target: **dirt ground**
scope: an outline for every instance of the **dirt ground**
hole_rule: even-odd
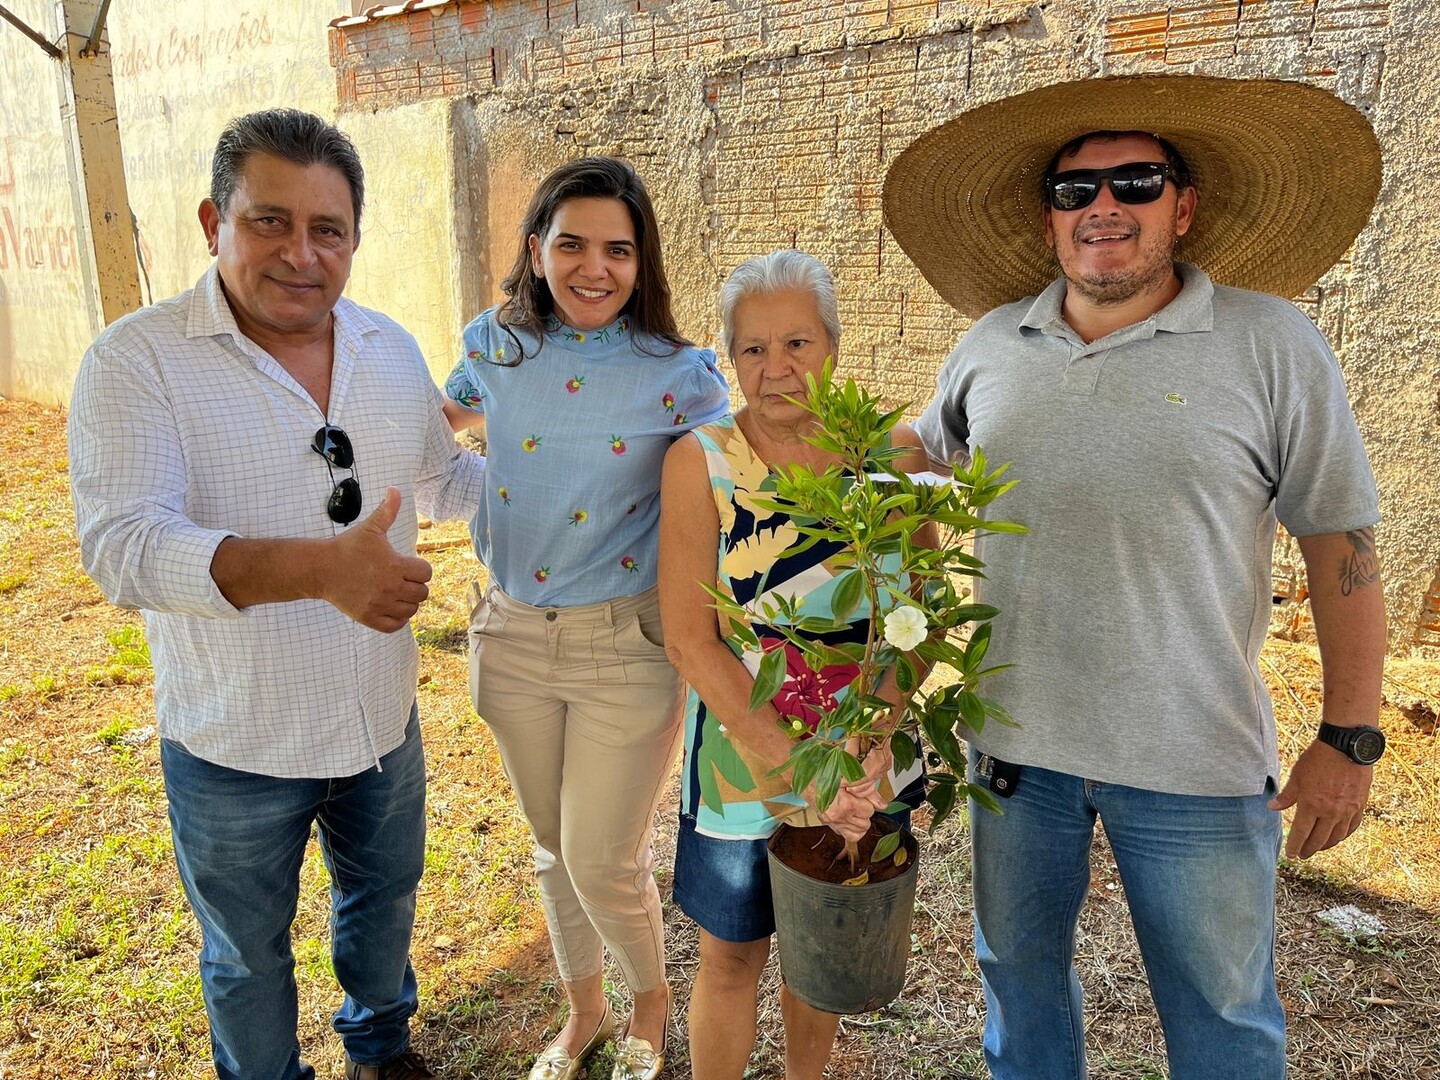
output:
[[[153,725],[152,678],[139,617],[110,607],[79,567],[67,487],[63,413],[0,400],[0,875],[0,1079],[71,1077],[160,1080],[213,1075],[194,959],[199,940],[173,870]],[[1363,827],[1347,843],[1304,864],[1283,864],[1278,877],[1280,988],[1290,1021],[1290,1074],[1298,1079],[1440,1080],[1440,763],[1435,730],[1440,701],[1440,663],[1404,659],[1388,665],[1382,721],[1390,740]],[[531,878],[527,838],[486,730],[471,712],[466,693],[464,586],[477,571],[460,526],[444,526],[421,534],[437,572],[433,597],[415,623],[423,654],[420,696],[430,767],[430,832],[413,957],[422,988],[415,1043],[447,1077],[492,1080],[521,1076],[554,1029],[559,996]],[[967,833],[949,825],[934,836],[924,836],[908,983],[901,997],[879,1013],[845,1018],[830,1075],[857,1080],[984,1077],[979,1045],[983,1004],[971,946]],[[1163,1047],[1113,861],[1102,839],[1095,849],[1079,944],[1094,1078],[1163,1078]],[[314,852],[306,863],[295,935],[302,1044],[321,1077],[339,1077],[341,1056],[327,1018],[339,1001],[324,942],[328,899],[324,872]],[[1264,656],[1287,760],[1308,742],[1318,712],[1320,667],[1312,644],[1276,637]],[[657,818],[668,949],[678,1014],[669,1078],[688,1080],[684,1004],[698,962],[694,927],[669,902],[676,790],[673,784]],[[762,992],[761,1039],[748,1076],[763,1080],[782,1077],[774,963]],[[1351,903],[1384,925],[1375,936],[1330,929],[1318,914]],[[609,1076],[607,1050],[591,1060],[590,1077]]]

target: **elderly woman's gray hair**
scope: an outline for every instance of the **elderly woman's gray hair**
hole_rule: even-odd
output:
[[[839,349],[840,328],[834,279],[825,265],[812,255],[793,249],[781,249],[743,261],[730,275],[720,291],[719,307],[722,351],[733,358],[734,313],[740,301],[748,297],[769,295],[789,289],[805,289],[813,296],[821,322],[829,338],[831,350]]]

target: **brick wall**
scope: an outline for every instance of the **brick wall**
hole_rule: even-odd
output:
[[[682,0],[481,0],[452,3],[345,23],[331,32],[331,51],[342,108],[377,110],[437,97],[472,103],[480,115],[493,104],[524,120],[529,144],[515,148],[541,171],[562,159],[589,151],[622,153],[642,164],[676,158],[694,163],[696,175],[672,192],[676,200],[697,194],[704,211],[696,236],[667,234],[674,271],[703,297],[680,296],[682,314],[692,332],[707,337],[712,287],[742,258],[788,243],[825,256],[843,287],[847,361],[902,399],[916,398],[963,324],[916,274],[883,227],[879,194],[888,162],[922,130],[970,105],[1061,77],[1170,68],[1251,74],[1283,68],[1361,104],[1374,101],[1391,8],[1384,0],[1204,0],[1166,5],[1149,0],[1041,5],[985,0]],[[1300,299],[1305,309],[1335,335],[1344,324],[1344,267]],[[518,216],[512,208],[486,217],[492,225]],[[496,268],[476,269],[493,282]]]
[[[530,185],[555,164],[585,152],[621,153],[635,161],[656,196],[681,326],[698,340],[713,341],[715,287],[740,259],[789,244],[825,258],[841,287],[842,365],[900,403],[928,401],[937,367],[966,325],[916,273],[883,226],[879,193],[888,164],[917,134],[969,107],[1058,80],[1156,70],[1302,79],[1332,91],[1373,116],[1387,156],[1387,185],[1376,220],[1423,219],[1424,185],[1437,186],[1418,164],[1437,139],[1440,104],[1420,75],[1439,66],[1429,5],[1416,0],[1069,0],[1037,4],[1013,0],[474,0],[349,21],[330,32],[341,109],[382,110],[428,99],[449,100],[458,187],[455,228],[465,267],[456,293],[478,306],[495,301]],[[1432,644],[1434,612],[1427,598],[1440,561],[1440,502],[1416,474],[1416,453],[1389,453],[1390,444],[1440,435],[1437,394],[1406,384],[1403,422],[1396,412],[1395,349],[1415,345],[1396,338],[1407,291],[1434,279],[1417,250],[1372,225],[1347,257],[1297,301],[1336,345],[1388,500],[1429,499],[1419,513],[1386,514],[1398,524],[1382,537],[1382,552],[1401,574],[1388,591],[1399,619],[1394,644]],[[1276,578],[1294,580],[1293,548],[1281,544]]]

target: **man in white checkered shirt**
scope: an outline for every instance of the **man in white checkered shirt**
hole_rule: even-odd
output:
[[[315,1073],[300,1055],[290,935],[304,851],[313,822],[332,878],[333,966],[346,997],[332,1021],[346,1048],[346,1080],[402,1080],[433,1075],[408,1044],[417,986],[408,955],[424,846],[424,760],[416,708],[418,651],[407,622],[428,595],[429,564],[415,556],[416,507],[435,518],[468,517],[480,500],[484,460],[457,448],[415,340],[391,320],[341,297],[360,235],[364,172],[349,138],[316,116],[278,108],[238,118],[221,135],[199,216],[214,263],[192,290],[115,322],[87,350],[73,394],[69,430],[72,479],[84,565],[115,604],[143,610],[154,662],[161,754],[180,878],[203,929],[201,971],[216,1070],[222,1080],[305,1080]]]

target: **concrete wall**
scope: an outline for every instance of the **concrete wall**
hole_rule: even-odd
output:
[[[352,12],[350,0],[309,0],[231,5],[202,0],[126,0],[112,5],[107,26],[124,162],[142,267],[141,293],[146,302],[175,294],[191,286],[210,262],[195,213],[209,186],[210,155],[221,128],[236,114],[275,105],[297,106],[333,119],[337,111],[336,81],[328,45],[329,22]],[[81,355],[95,334],[85,299],[65,148],[66,130],[60,107],[60,65],[8,24],[0,24],[0,394],[57,404],[67,399]],[[413,328],[437,370],[447,365],[460,327],[449,260],[453,190],[447,104],[431,103],[345,118],[367,168],[367,208],[349,296],[396,314]],[[7,6],[34,28],[53,37],[54,0],[6,0]]]
[[[150,297],[165,298],[189,287],[209,263],[195,212],[209,185],[210,156],[221,128],[236,114],[274,105],[295,105],[328,117],[336,115],[336,93],[323,42],[328,21],[345,11],[335,0],[239,5],[163,0],[129,0],[111,5],[109,32],[127,179],[146,264]]]
[[[7,24],[0,24],[0,394],[44,401],[59,401],[67,391],[74,367],[93,334],[84,288],[75,216],[71,197],[65,145],[66,132],[60,120],[62,95],[55,62],[34,43]],[[54,36],[54,4],[37,0],[18,0],[5,6],[49,38]]]
[[[344,116],[435,99],[452,102],[450,132],[458,181],[455,247],[463,252],[457,291],[468,312],[493,301],[516,244],[515,227],[533,181],[561,161],[590,151],[623,154],[638,163],[658,201],[681,324],[697,340],[713,341],[715,288],[738,260],[792,243],[826,258],[840,281],[846,367],[900,402],[927,402],[938,365],[965,326],[914,270],[883,227],[879,194],[887,165],[913,137],[966,108],[1057,80],[1133,72],[1176,71],[1302,79],[1333,91],[1372,117],[1386,152],[1386,178],[1374,219],[1345,259],[1298,301],[1336,346],[1383,492],[1385,523],[1380,533],[1396,650],[1440,648],[1440,280],[1437,275],[1440,115],[1440,40],[1434,6],[1417,0],[1221,0],[1022,3],[1003,0],[726,0],[487,1],[381,13],[337,28],[332,44]],[[1294,547],[1281,545],[1280,581],[1287,580]]]

